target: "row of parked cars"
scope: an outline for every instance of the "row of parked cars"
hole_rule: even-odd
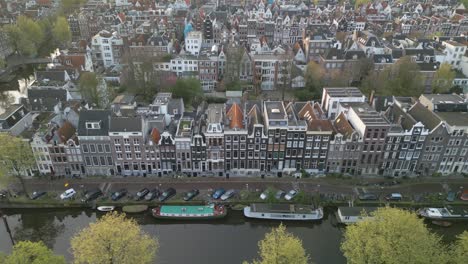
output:
[[[275,199],[279,200],[284,198],[285,200],[289,201],[296,197],[298,193],[298,191],[293,189],[286,193],[284,190],[278,190],[275,194]],[[266,190],[260,194],[260,199],[265,200],[267,199],[269,194],[268,190]]]

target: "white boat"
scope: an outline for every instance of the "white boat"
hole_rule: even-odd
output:
[[[377,210],[377,207],[338,207],[337,214],[337,218],[340,223],[345,224],[351,224],[355,223],[369,219],[375,218],[371,216],[370,213]]]
[[[105,212],[113,211],[115,208],[115,206],[98,206],[97,209],[98,211]]]
[[[423,217],[427,219],[434,220],[468,220],[468,207],[459,207],[445,206],[447,207],[439,208],[423,208],[418,211],[418,214]]]
[[[293,220],[302,221],[319,220],[323,218],[323,208],[320,207],[316,208],[311,205],[304,205],[282,204],[267,204],[255,203],[244,208],[244,216],[251,218],[263,219],[280,220]]]

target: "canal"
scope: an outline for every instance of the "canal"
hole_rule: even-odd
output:
[[[279,222],[245,219],[240,211],[231,211],[226,219],[207,222],[191,222],[165,221],[153,219],[149,214],[132,215],[146,232],[159,239],[160,245],[157,263],[163,264],[172,263],[187,263],[198,264],[215,263],[238,264],[245,260],[251,260],[257,257],[257,244],[272,227],[277,226]],[[14,237],[18,240],[42,240],[57,253],[65,255],[67,259],[72,259],[69,250],[71,236],[104,214],[89,210],[68,210],[30,209],[28,210],[14,210],[6,211],[8,221]],[[286,222],[287,229],[301,239],[306,250],[314,263],[346,263],[339,249],[343,227],[336,224],[333,210],[327,209],[325,219],[318,223]],[[451,241],[459,234],[468,228],[467,224],[458,223],[449,228],[430,226],[434,231],[443,235],[445,241]],[[0,252],[11,252],[11,242],[3,224],[0,227]]]

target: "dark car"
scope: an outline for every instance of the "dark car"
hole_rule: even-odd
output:
[[[183,198],[184,201],[189,201],[191,200],[199,194],[199,190],[198,189],[194,189],[190,191],[185,194]]]
[[[42,191],[34,191],[31,196],[30,198],[33,200],[35,200],[45,195],[48,192]]]
[[[112,201],[117,201],[125,196],[126,196],[127,192],[127,190],[125,189],[121,189],[117,191],[112,193],[111,196]]]
[[[146,188],[144,188],[142,189],[136,193],[135,200],[138,201],[142,200],[149,192],[150,191]]]
[[[150,201],[158,197],[160,193],[158,189],[154,189],[152,190],[145,196],[145,200],[148,201]]]
[[[173,188],[169,188],[167,189],[163,192],[159,198],[159,201],[162,202],[163,202],[174,196],[176,194],[176,190]]]
[[[99,189],[95,189],[86,192],[83,199],[81,201],[86,203],[94,200],[103,195],[103,192]]]
[[[217,189],[213,192],[212,197],[214,199],[219,199],[225,192],[226,191],[222,188],[218,188],[220,189]]]
[[[368,200],[366,201],[378,200],[378,196],[376,194],[370,193],[364,193],[360,195],[359,194],[359,199],[364,201]]]
[[[286,194],[287,193],[283,190],[278,190],[275,195],[275,199],[279,200],[283,198]]]

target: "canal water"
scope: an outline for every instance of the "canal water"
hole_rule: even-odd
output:
[[[231,211],[227,218],[220,220],[200,222],[188,222],[156,220],[148,214],[132,215],[147,233],[159,239],[160,245],[157,262],[161,264],[174,263],[207,264],[212,263],[238,264],[245,260],[251,260],[257,257],[257,244],[271,228],[277,226],[279,222],[245,219],[240,211]],[[104,214],[89,210],[57,210],[31,209],[23,210],[7,211],[7,219],[15,239],[24,240],[43,241],[58,254],[66,255],[67,260],[72,259],[69,250],[71,236]],[[345,263],[345,259],[339,249],[344,227],[337,225],[333,210],[327,209],[325,218],[318,223],[292,222],[286,222],[287,229],[302,240],[304,247],[314,263]],[[459,234],[468,228],[467,224],[458,223],[449,228],[430,226],[434,231],[442,234],[445,241],[451,241]],[[0,252],[11,252],[11,242],[4,225],[0,222]]]

